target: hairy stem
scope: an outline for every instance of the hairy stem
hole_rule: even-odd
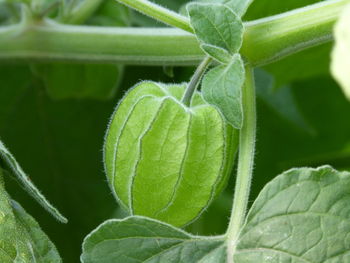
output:
[[[179,28],[189,32],[193,34],[193,30],[191,27],[187,18],[166,8],[163,7],[146,0],[117,0],[117,1],[126,5],[144,14],[160,21],[171,26]]]
[[[204,58],[204,54],[200,48],[195,36],[191,34],[178,29],[162,28],[116,28],[81,26],[62,25],[49,20],[39,23],[28,24],[24,26],[22,24],[3,27],[0,27],[0,60],[29,60],[48,61],[53,60],[104,63],[108,62],[115,63],[159,65],[197,65]],[[272,62],[303,50],[332,40],[332,28],[340,13],[349,0],[329,0],[304,8],[299,9],[276,16],[245,23],[245,33],[241,53],[250,64],[256,66]]]
[[[207,68],[210,64],[212,60],[208,55],[201,63],[197,68],[190,81],[188,85],[185,93],[182,99],[183,104],[187,106],[190,106],[192,99],[193,95],[197,88]]]
[[[251,183],[254,159],[256,128],[256,117],[255,92],[254,73],[251,66],[246,66],[246,79],[242,94],[243,100],[243,109],[244,119],[243,126],[240,132],[239,154],[237,175],[235,189],[234,198],[230,221],[226,235],[227,237],[227,249],[228,263],[233,263],[233,255],[238,237],[245,220]]]

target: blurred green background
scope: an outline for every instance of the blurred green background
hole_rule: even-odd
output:
[[[67,225],[59,224],[34,201],[11,179],[6,180],[8,191],[26,210],[36,218],[43,229],[57,246],[65,262],[78,262],[83,238],[105,219],[126,216],[119,209],[107,185],[103,169],[102,152],[105,131],[114,107],[125,91],[139,81],[146,79],[173,83],[187,81],[195,68],[174,67],[172,78],[163,67],[78,64],[4,64],[0,62],[0,136],[32,180],[47,197],[70,220]],[[267,182],[283,171],[296,166],[318,166],[327,163],[341,170],[350,168],[350,104],[344,97],[339,88],[329,74],[330,43],[294,55],[274,64],[256,70],[258,102],[258,127],[256,161],[251,198],[251,202]],[[128,10],[112,0],[106,0],[85,23],[108,26],[163,26],[157,22]],[[197,234],[220,234],[225,231],[230,210],[234,179],[232,175],[227,189],[199,220],[186,229]],[[255,0],[244,20],[250,20],[282,12],[316,2],[311,0]],[[160,0],[156,2],[178,11],[186,1]],[[4,23],[7,13],[3,11],[0,19]]]

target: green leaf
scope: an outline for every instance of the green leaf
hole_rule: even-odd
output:
[[[228,64],[232,58],[232,57],[225,49],[215,46],[207,44],[202,44],[201,47],[208,55],[219,62],[223,63],[224,64]]]
[[[57,63],[53,64],[36,64],[34,70],[37,76],[42,79],[50,97],[54,99],[66,99],[70,98],[81,99],[92,99],[105,100],[113,97],[116,91],[123,71],[121,67],[116,65],[86,64],[74,64]]]
[[[67,219],[63,216],[60,213],[56,208],[52,206],[31,181],[24,172],[12,154],[8,150],[0,139],[0,156],[2,160],[6,163],[8,167],[15,176],[16,178],[26,191],[44,208],[55,217],[59,221],[63,223],[67,223]]]
[[[272,263],[293,262],[304,263],[308,262],[319,263],[343,263],[350,262],[350,211],[349,207],[350,199],[350,172],[339,172],[328,166],[323,166],[316,169],[306,168],[292,169],[280,175],[265,186],[254,203],[248,215],[246,223],[240,235],[234,258],[236,263]]]
[[[5,190],[2,175],[0,170],[0,238],[1,249],[0,250],[0,261],[3,263],[24,262],[29,263],[43,262],[58,263],[62,262],[58,253],[54,245],[40,228],[37,222],[28,214],[24,210],[19,204],[12,200],[10,198]]]
[[[239,130],[242,126],[243,117],[242,106],[242,91],[241,91],[244,81],[245,76],[244,65],[240,55],[236,54],[229,65],[220,65],[210,70],[204,77],[202,83],[202,91],[204,99],[209,103],[218,107],[231,125]]]
[[[190,22],[200,43],[218,47],[225,50],[232,55],[238,52],[242,44],[243,26],[241,19],[227,6],[220,4],[208,4],[192,3],[187,6],[187,8],[190,18]]]
[[[344,93],[350,101],[350,30],[349,26],[350,20],[350,5],[345,9],[339,19],[335,27],[335,45],[332,54],[332,59],[331,70],[334,77],[340,85]]]
[[[176,263],[181,262],[192,263],[190,262],[221,263],[226,262],[226,250],[222,238],[214,238],[196,237],[162,222],[143,217],[135,216],[120,220],[109,220],[100,225],[85,238],[83,245],[83,252],[81,258],[82,263],[110,263],[159,262]]]

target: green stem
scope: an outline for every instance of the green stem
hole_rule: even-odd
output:
[[[237,175],[235,189],[234,198],[230,221],[226,235],[227,237],[227,247],[228,263],[233,263],[233,255],[238,237],[245,220],[251,183],[254,159],[256,128],[256,113],[254,73],[251,66],[246,66],[246,79],[242,94],[243,102],[244,123],[240,133],[239,155]]]
[[[189,32],[194,33],[189,23],[189,20],[185,17],[168,9],[153,3],[146,0],[117,0],[117,1],[126,5],[144,14],[160,21],[171,26],[179,28]]]
[[[197,68],[190,81],[188,85],[185,93],[182,99],[183,104],[189,107],[191,103],[193,95],[197,88],[206,70],[212,61],[212,59],[211,58],[207,56],[201,63]]]
[[[54,60],[78,62],[116,63],[158,65],[197,65],[204,58],[204,54],[200,48],[197,39],[193,35],[178,29],[162,28],[116,28],[81,26],[62,25],[48,20],[41,23],[0,27],[0,60],[49,61]],[[290,12],[267,18],[246,23],[244,38],[241,54],[254,66],[270,63],[313,46],[332,40],[332,32],[333,26],[340,13],[349,0],[329,0]]]
[[[241,52],[250,62],[254,66],[270,63],[309,47],[328,42],[333,40],[333,27],[343,9],[350,1],[348,0],[332,0],[328,1],[324,1],[288,12],[246,23],[247,29],[244,35],[244,43],[242,47]]]

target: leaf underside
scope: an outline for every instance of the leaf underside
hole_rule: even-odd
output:
[[[265,263],[283,263],[287,262],[300,263],[346,263],[350,261],[350,173],[337,171],[328,166],[324,166],[317,169],[305,168],[293,169],[284,173],[273,180],[264,188],[253,205],[239,239],[234,258],[236,263],[254,263],[258,262]]]
[[[243,24],[239,16],[234,13],[229,7],[221,4],[208,4],[192,3],[187,6],[187,8],[190,18],[190,22],[200,43],[216,47],[224,50],[232,55],[238,52],[242,44],[243,28]],[[217,58],[219,61],[222,56],[222,52],[220,52],[220,57]],[[216,55],[212,51],[210,55]],[[205,47],[203,51],[206,51]]]
[[[229,123],[234,127],[238,129],[242,127],[243,118],[242,101],[242,88],[245,77],[245,72],[243,62],[239,55],[235,55],[229,65],[220,65],[210,70],[204,77],[202,84],[202,91],[204,99],[209,103],[218,107],[221,111]]]
[[[184,262],[189,263],[193,262],[218,263],[224,263],[226,260],[225,247],[222,239],[218,238],[214,239],[194,237],[183,231],[161,222],[138,216],[134,216],[121,220],[108,220],[102,224],[85,238],[83,245],[83,253],[80,260],[84,263],[127,263],[146,262],[151,263],[162,262],[175,263]]]

